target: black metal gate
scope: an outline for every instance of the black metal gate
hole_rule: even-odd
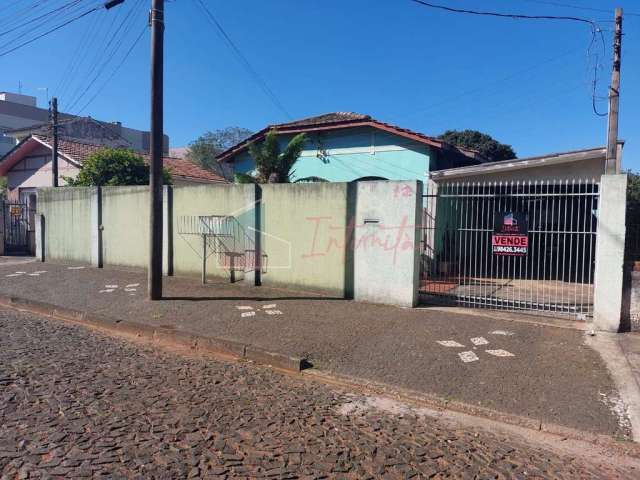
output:
[[[30,235],[32,234],[30,224],[32,215],[29,207],[27,203],[15,203],[3,202],[4,234],[5,253],[10,254],[28,254],[30,251]]]
[[[597,234],[598,183],[593,180],[567,181],[453,183],[434,185],[425,197],[423,221],[421,280],[420,291],[422,300],[451,303],[471,307],[527,311],[532,313],[567,314],[578,319],[585,319],[592,314],[595,253]]]

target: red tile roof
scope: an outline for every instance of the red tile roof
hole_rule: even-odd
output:
[[[274,130],[280,133],[296,133],[368,126],[416,141],[437,149],[458,151],[462,155],[473,158],[482,159],[477,151],[450,145],[443,141],[427,135],[377,120],[368,115],[351,112],[333,112],[286,123],[270,125],[234,146],[216,156],[219,161],[224,161],[246,148],[253,142],[262,140],[268,131]]]
[[[168,157],[164,157],[163,160],[164,167],[170,172],[172,176],[187,179],[212,183],[229,183],[227,180],[213,172],[206,170],[191,162],[185,159]],[[59,152],[70,160],[80,164],[90,155],[104,148],[106,146],[81,142],[76,140],[60,139],[58,143]],[[31,135],[39,142],[51,147],[51,138],[39,135]],[[149,154],[139,154],[148,164],[149,158]]]

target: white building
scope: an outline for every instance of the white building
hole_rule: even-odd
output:
[[[49,110],[38,107],[36,97],[7,92],[0,92],[0,158],[16,146],[18,142],[32,134],[49,134]],[[103,143],[113,146],[114,139],[118,140],[119,146],[126,146],[140,152],[148,152],[150,144],[150,132],[125,127],[119,122],[105,122],[92,119],[88,117],[79,117],[61,112],[59,116],[61,135],[68,138]],[[165,134],[164,147],[164,153],[169,154],[169,138]]]

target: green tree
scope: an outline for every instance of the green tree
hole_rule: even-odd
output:
[[[149,167],[140,155],[131,150],[107,148],[106,147],[89,156],[83,163],[79,173],[76,178],[62,177],[69,186],[114,186],[137,185],[149,185]],[[165,184],[171,184],[171,177],[168,171],[163,168],[163,180]]]
[[[291,177],[293,173],[292,169],[302,153],[307,138],[305,134],[301,133],[292,138],[284,149],[281,151],[275,130],[271,130],[265,136],[264,142],[249,144],[249,153],[255,162],[256,168],[256,175],[236,174],[235,178],[237,183],[245,183],[249,182],[262,183],[287,183],[291,182]]]
[[[476,150],[483,156],[491,161],[495,161],[506,160],[516,158],[516,153],[510,145],[500,143],[488,135],[475,130],[465,130],[461,131],[453,130],[448,130],[438,137],[448,143],[459,147],[468,148]]]
[[[2,198],[6,197],[7,191],[8,181],[7,177],[0,177],[0,198]]]
[[[239,127],[229,127],[212,131],[207,131],[190,144],[188,149],[187,156],[190,160],[204,168],[220,174],[224,174],[216,159],[217,155],[239,143],[249,137],[253,132],[247,129]]]
[[[640,174],[627,169],[627,200],[626,221],[627,225],[640,225]]]

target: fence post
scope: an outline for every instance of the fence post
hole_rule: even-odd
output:
[[[173,187],[169,185],[165,185],[163,195],[163,274],[167,276],[173,276],[174,272],[174,260],[173,237]]]
[[[45,254],[46,248],[45,241],[46,237],[45,232],[45,218],[43,214],[39,214],[35,216],[35,229],[36,241],[35,250],[36,260],[44,263],[46,259]]]
[[[91,251],[91,263],[94,267],[101,268],[103,267],[103,245],[102,238],[103,234],[102,215],[102,192],[101,187],[93,187],[90,195],[91,213],[90,225]]]
[[[4,219],[5,211],[6,207],[4,198],[0,197],[0,256],[3,256],[5,254],[4,223]]]
[[[594,329],[602,331],[617,332],[621,330],[624,269],[625,231],[627,175],[603,175],[601,179],[598,208],[598,217],[597,238],[595,260],[594,299],[594,316],[593,323]]]

